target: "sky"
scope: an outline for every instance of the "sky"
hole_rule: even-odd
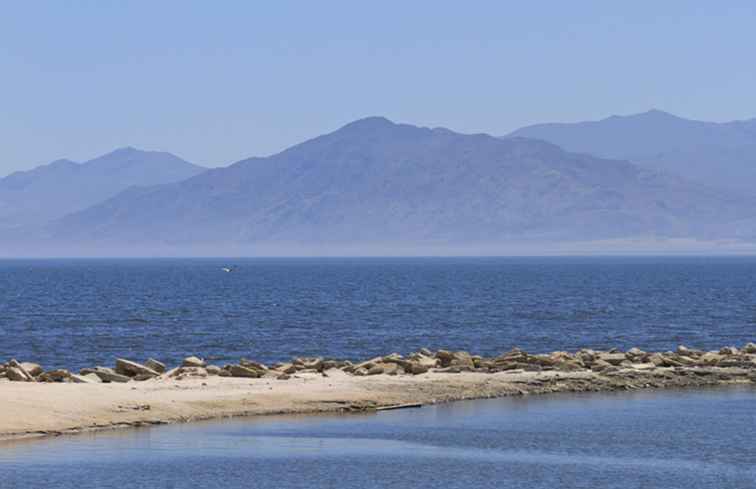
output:
[[[268,155],[366,116],[381,115],[400,122],[503,135],[519,127],[539,122],[588,120],[658,108],[687,118],[721,121],[756,117],[756,64],[753,60],[756,37],[756,4],[750,1],[528,1],[397,1],[365,2],[345,1],[301,2],[296,1],[89,1],[2,2],[0,12],[0,176],[63,158],[83,161],[123,146],[169,151],[202,166],[223,166],[247,157]]]

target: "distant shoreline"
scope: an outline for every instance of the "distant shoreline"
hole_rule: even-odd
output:
[[[751,343],[740,349],[728,347],[719,351],[703,352],[682,347],[675,352],[649,353],[638,350],[602,352],[583,350],[577,353],[555,352],[548,355],[532,355],[516,350],[491,358],[477,357],[466,352],[426,351],[404,357],[394,354],[357,363],[317,359],[303,359],[270,367],[246,360],[222,368],[206,365],[199,359],[187,359],[184,365],[156,375],[151,367],[123,360],[116,369],[84,369],[80,375],[60,370],[38,373],[34,381],[8,381],[9,367],[0,370],[0,395],[3,399],[3,415],[0,419],[0,441],[241,416],[364,412],[384,408],[433,404],[452,401],[541,394],[667,389],[695,389],[735,385],[756,385],[756,345]],[[101,384],[102,378],[119,375],[127,378],[109,377],[115,381]],[[20,364],[26,369],[34,369],[34,364]]]

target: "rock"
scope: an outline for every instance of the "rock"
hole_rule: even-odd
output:
[[[648,358],[648,354],[642,350],[636,347],[634,347],[626,352],[626,358],[633,362],[637,362]]]
[[[719,353],[723,355],[737,355],[741,352],[735,347],[729,346],[731,347],[724,347],[720,349]]]
[[[744,346],[742,350],[744,353],[751,354],[756,354],[756,343],[750,342]]]
[[[48,371],[39,376],[40,381],[47,382],[69,382],[72,374],[68,370],[62,369],[58,369],[56,370]]]
[[[184,359],[181,366],[184,367],[194,367],[203,368],[207,365],[205,361],[195,356],[191,356]]]
[[[264,370],[262,371],[269,370],[267,366],[258,362],[257,362],[243,358],[242,358],[239,363],[242,366],[258,370]]]
[[[384,364],[377,364],[368,369],[367,374],[368,375],[376,375],[383,374],[384,372]]]
[[[133,380],[138,381],[145,381],[157,377],[154,375],[144,373],[140,373],[133,377]]]
[[[435,357],[439,360],[442,367],[445,367],[450,365],[453,358],[454,358],[454,354],[447,350],[437,350]]]
[[[598,353],[598,359],[602,360],[610,364],[614,365],[618,365],[626,359],[626,354],[619,352],[615,353]]]
[[[207,374],[213,376],[217,376],[224,370],[219,367],[220,366],[212,365],[207,365],[206,370]]]
[[[631,369],[632,368],[636,370],[650,370],[656,368],[656,365],[653,363],[638,363],[631,365]]]
[[[69,379],[74,383],[89,383],[87,384],[96,383],[100,383],[103,381],[95,374],[80,375],[74,374],[70,374]]]
[[[417,363],[412,363],[410,367],[409,373],[416,375],[422,374],[428,372],[429,368],[431,368],[426,365],[425,365]]]
[[[219,373],[217,375],[220,377],[232,377],[232,375],[230,371],[223,369],[221,369]]]
[[[454,353],[451,361],[450,366],[457,367],[464,369],[469,369],[471,370],[475,368],[475,365],[471,355],[465,351],[459,351]]]
[[[387,375],[397,375],[404,372],[404,367],[396,363],[386,363],[382,365],[383,369],[383,373]]]
[[[144,365],[149,368],[160,374],[166,373],[166,365],[159,361],[151,358],[146,361]]]
[[[434,355],[432,351],[426,348],[422,348],[417,352],[424,356],[429,357],[434,357]]]
[[[699,363],[709,366],[716,366],[724,359],[724,355],[717,353],[711,352],[707,352],[698,359]]]
[[[120,359],[116,359],[116,364],[115,371],[119,374],[131,377],[150,378],[159,376],[160,373],[144,365],[128,360],[118,358]]]
[[[276,377],[277,380],[288,380],[292,377],[289,374],[283,373]]]
[[[363,367],[359,367],[354,370],[353,375],[358,376],[364,376],[368,375],[368,369],[367,369]]]
[[[28,362],[24,362],[20,364],[26,372],[33,377],[36,377],[44,372],[43,368],[39,364]]]
[[[680,344],[677,348],[676,353],[680,356],[688,357],[691,358],[695,358],[699,357],[705,353],[700,350],[691,349],[686,347]]]
[[[598,358],[592,363],[590,368],[594,371],[601,372],[605,371],[613,367],[610,363],[600,358]]]
[[[111,382],[115,382],[124,383],[129,381],[130,377],[116,373],[114,370],[107,367],[95,367],[94,372],[102,381],[106,383]]]
[[[6,376],[10,381],[25,382],[31,382],[35,380],[31,377],[23,370],[17,367],[11,367],[6,368]]]
[[[7,364],[7,370],[6,374],[10,380],[14,380],[15,377],[20,379],[15,381],[35,382],[34,376],[29,373],[22,364],[15,360],[16,359],[11,359]],[[11,373],[11,369],[15,369],[13,373]]]
[[[206,369],[202,367],[181,367],[176,370],[177,371],[173,374],[177,380],[180,380],[188,378],[204,378],[208,376]]]
[[[279,366],[275,369],[285,374],[293,374],[297,372],[297,368],[292,364],[290,363],[287,363],[279,365]]]
[[[239,365],[230,365],[227,370],[230,372],[232,377],[260,378],[265,372],[259,370]]]

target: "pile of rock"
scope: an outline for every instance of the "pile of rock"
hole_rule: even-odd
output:
[[[634,347],[625,352],[615,349],[604,351],[583,349],[574,353],[558,351],[547,354],[531,354],[516,348],[495,357],[487,358],[460,351],[422,349],[406,356],[395,353],[358,362],[319,358],[295,358],[291,362],[277,363],[269,367],[262,363],[242,358],[238,363],[221,366],[208,364],[205,360],[195,356],[186,357],[178,367],[168,370],[165,364],[155,359],[149,359],[143,363],[117,358],[114,368],[100,367],[86,368],[75,374],[63,369],[46,371],[38,364],[13,360],[0,365],[0,380],[27,382],[50,382],[103,383],[173,379],[204,378],[210,376],[249,378],[273,378],[285,380],[296,374],[318,373],[325,375],[334,368],[355,376],[392,375],[418,375],[430,372],[445,373],[476,372],[481,373],[551,371],[589,371],[608,375],[625,370],[637,371],[664,368],[706,369],[711,367],[744,369],[756,373],[756,344],[748,343],[742,348],[726,347],[716,351],[703,351],[680,346],[675,351],[648,353]]]

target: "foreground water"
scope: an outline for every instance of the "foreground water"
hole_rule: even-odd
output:
[[[756,409],[756,389],[730,389],[696,392],[572,395],[467,402],[371,415],[332,417],[264,418],[161,427],[147,430],[94,434],[0,445],[0,488],[40,487],[73,488],[203,488],[410,487],[479,488],[498,487],[557,488],[756,488]]]
[[[756,339],[756,258],[448,258],[444,259],[246,259],[90,260],[0,260],[0,360],[12,356],[53,366],[72,368],[111,363],[116,355],[145,360],[149,356],[172,362],[194,352],[219,362],[246,356],[272,362],[300,355],[324,355],[343,358],[367,357],[394,351],[405,353],[423,347],[464,349],[493,355],[517,346],[531,351],[638,346],[650,350],[672,349],[680,343],[701,348],[717,348]],[[224,266],[235,266],[233,273],[222,272]]]

